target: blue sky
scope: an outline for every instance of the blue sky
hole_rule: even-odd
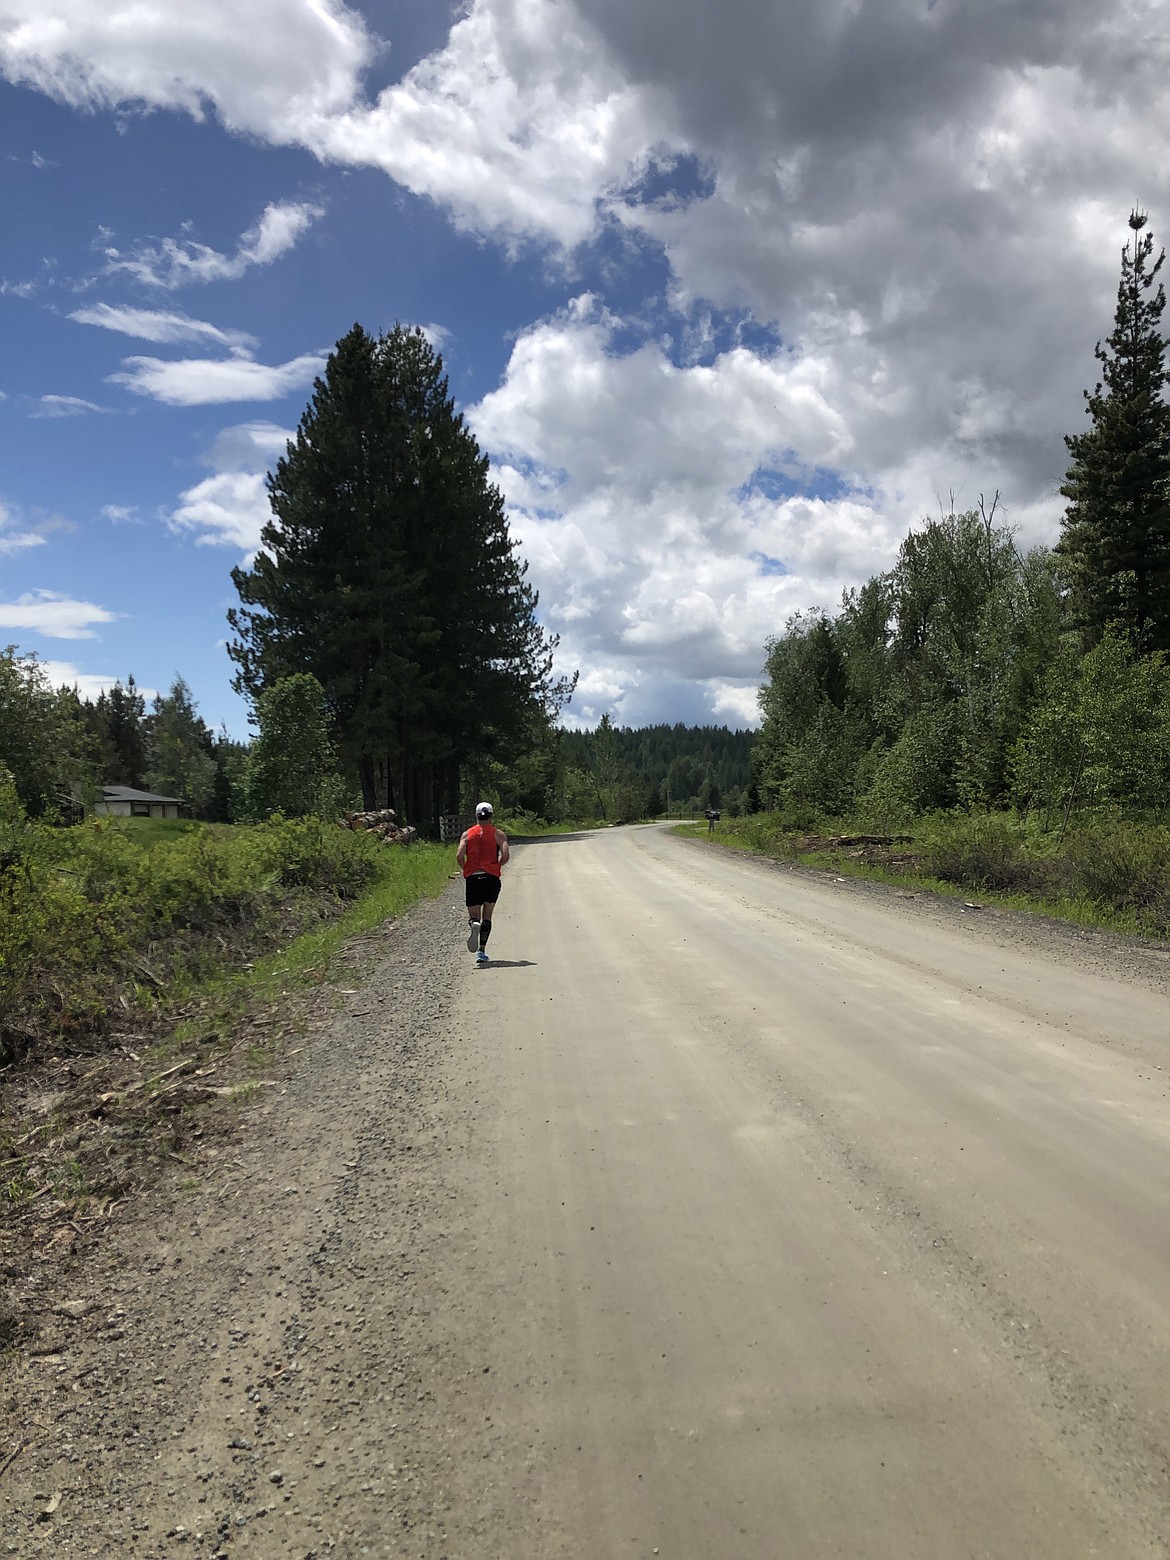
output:
[[[155,0],[0,0],[0,441],[0,634],[88,692],[130,673],[152,690],[183,674],[211,724],[246,730],[224,647],[231,567],[255,547],[264,514],[263,473],[302,414],[321,357],[351,324],[419,323],[443,353],[453,393],[490,456],[566,670],[581,670],[574,720],[752,722],[764,642],[795,609],[834,605],[844,587],[889,564],[906,530],[955,492],[963,507],[998,489],[1024,542],[1055,538],[1066,433],[1080,428],[1095,338],[1108,332],[1126,214],[1137,196],[1161,239],[1170,213],[1168,30],[1154,0],[888,1],[737,0],[718,10],[695,0],[475,0],[458,10],[412,0],[251,0],[246,33],[228,0],[183,9]]]

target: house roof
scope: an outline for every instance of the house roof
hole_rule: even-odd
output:
[[[181,798],[164,796],[120,785],[107,785],[102,787],[103,799],[108,802],[115,801],[158,803],[181,805]]]

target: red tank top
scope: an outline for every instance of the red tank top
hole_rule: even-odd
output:
[[[465,861],[463,871],[465,879],[478,872],[484,872],[496,877],[501,875],[495,826],[491,824],[475,825],[468,830]]]

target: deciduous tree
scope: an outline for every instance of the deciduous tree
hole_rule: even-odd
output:
[[[244,783],[248,812],[254,819],[263,819],[278,811],[291,818],[336,810],[339,786],[329,728],[329,717],[323,689],[315,677],[304,673],[281,679],[260,694],[255,705],[259,732],[247,756]]]

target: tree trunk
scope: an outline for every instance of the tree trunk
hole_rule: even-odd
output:
[[[375,810],[377,803],[376,798],[375,769],[373,757],[365,753],[359,757],[359,773],[363,802],[363,810],[369,812]]]

